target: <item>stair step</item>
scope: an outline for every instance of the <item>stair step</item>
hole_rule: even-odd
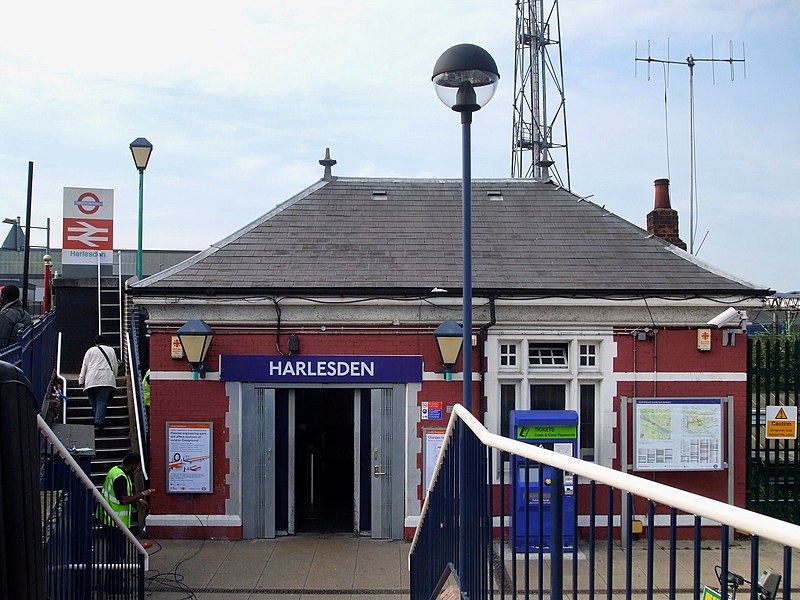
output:
[[[117,377],[115,392],[107,407],[105,426],[102,430],[95,429],[95,457],[91,460],[90,479],[99,489],[102,485],[109,470],[121,463],[126,453],[131,450],[131,417],[128,408],[126,381],[124,377]],[[67,423],[90,425],[94,423],[94,416],[86,393],[77,382],[77,375],[67,376],[67,395],[69,399],[66,404]]]

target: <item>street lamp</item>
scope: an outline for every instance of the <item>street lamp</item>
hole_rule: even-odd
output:
[[[15,246],[17,251],[22,251],[24,244],[20,245],[19,240],[19,233],[22,232],[24,242],[26,234],[22,225],[21,224],[21,219],[18,215],[16,219],[12,218],[4,218],[2,222],[5,224],[13,225],[14,227]],[[46,226],[29,226],[28,229],[40,229],[46,231],[46,244],[45,249],[48,254],[50,253],[50,218],[47,217],[46,222]],[[41,246],[30,246],[36,248],[41,248]]]
[[[142,242],[143,220],[143,194],[144,172],[148,164],[151,153],[153,149],[153,145],[145,138],[140,137],[136,139],[130,144],[130,148],[135,165],[139,172],[139,194],[138,217],[138,235],[137,258],[137,277],[140,281],[142,277]]]
[[[471,233],[471,150],[470,127],[473,113],[483,107],[493,97],[500,76],[494,59],[483,49],[473,44],[459,44],[448,49],[440,56],[435,65],[432,78],[438,96],[442,102],[453,110],[461,113],[462,133],[462,230],[463,264],[463,406],[472,412],[472,396],[471,392],[472,374],[472,298]]]
[[[19,232],[21,229],[20,218],[19,215],[16,219],[10,218],[4,218],[2,223],[12,225],[14,228],[14,241],[15,251],[20,252],[22,249],[19,242]]]
[[[457,323],[451,320],[447,320],[439,325],[433,334],[436,340],[444,370],[445,378],[446,381],[452,381],[452,375],[463,345],[463,330]]]
[[[193,379],[201,378],[205,379],[205,368],[204,361],[214,335],[214,331],[204,321],[195,319],[189,321],[179,328],[176,333],[182,347],[187,360],[192,365]]]

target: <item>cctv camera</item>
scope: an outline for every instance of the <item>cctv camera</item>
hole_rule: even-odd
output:
[[[747,318],[746,312],[738,310],[730,306],[729,308],[706,323],[720,329],[728,327],[739,327]]]

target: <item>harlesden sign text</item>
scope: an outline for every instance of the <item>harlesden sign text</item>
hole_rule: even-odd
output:
[[[220,380],[225,381],[272,383],[404,383],[422,381],[422,356],[324,356],[318,355],[287,357],[276,355],[230,355],[222,354],[220,358]]]

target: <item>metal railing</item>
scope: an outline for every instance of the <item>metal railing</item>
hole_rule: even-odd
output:
[[[143,600],[145,596],[145,572],[148,568],[148,553],[97,490],[78,462],[69,452],[80,452],[79,448],[66,449],[39,415],[38,424],[41,437],[40,486],[42,514],[42,547],[44,562],[46,597],[53,600],[122,597]]]
[[[61,396],[62,406],[60,407],[61,417],[61,423],[66,425],[67,404],[69,400],[67,395],[68,383],[66,377],[63,375],[61,367],[62,363],[61,359],[62,355],[62,333],[58,331],[57,338],[57,353],[55,371],[55,377],[61,385]]]
[[[142,376],[135,316],[131,316],[131,327],[126,337],[128,366],[133,397],[132,401],[136,426],[136,434],[141,456],[141,472],[145,481],[149,480],[148,464],[149,460],[149,428],[148,415],[144,404],[142,384]]]
[[[748,392],[750,415],[750,429],[746,439],[747,481],[747,507],[757,512],[800,524],[800,501],[796,489],[800,481],[800,456],[796,437],[769,437],[767,412],[768,408],[782,407],[786,410],[797,410],[800,396],[800,340],[795,336],[760,335],[748,340]]]
[[[0,351],[0,360],[10,363],[21,369],[29,381],[37,402],[41,405],[46,398],[55,368],[57,335],[56,328],[56,316],[55,309],[51,311],[35,322],[29,327],[18,334],[16,343]]]
[[[638,595],[651,599],[658,593],[672,599],[680,592],[699,600],[705,585],[720,588],[713,597],[726,600],[747,589],[752,600],[772,600],[778,591],[785,600],[791,600],[792,550],[800,550],[800,527],[646,479],[490,433],[459,404],[453,410],[409,554],[411,599],[420,600],[459,593],[468,599],[542,597],[547,592],[553,599],[603,596],[607,598]],[[520,472],[524,474],[524,500],[505,482],[505,463],[515,455],[521,458]],[[637,520],[646,530],[644,540],[634,540],[634,506],[640,507]],[[563,511],[565,482],[574,499],[575,511]],[[530,495],[531,472],[538,473],[538,493]],[[573,533],[575,542],[565,551],[565,531]],[[544,467],[552,467],[545,494]],[[768,564],[761,551],[771,550],[773,564]],[[720,547],[710,551],[710,539]]]

